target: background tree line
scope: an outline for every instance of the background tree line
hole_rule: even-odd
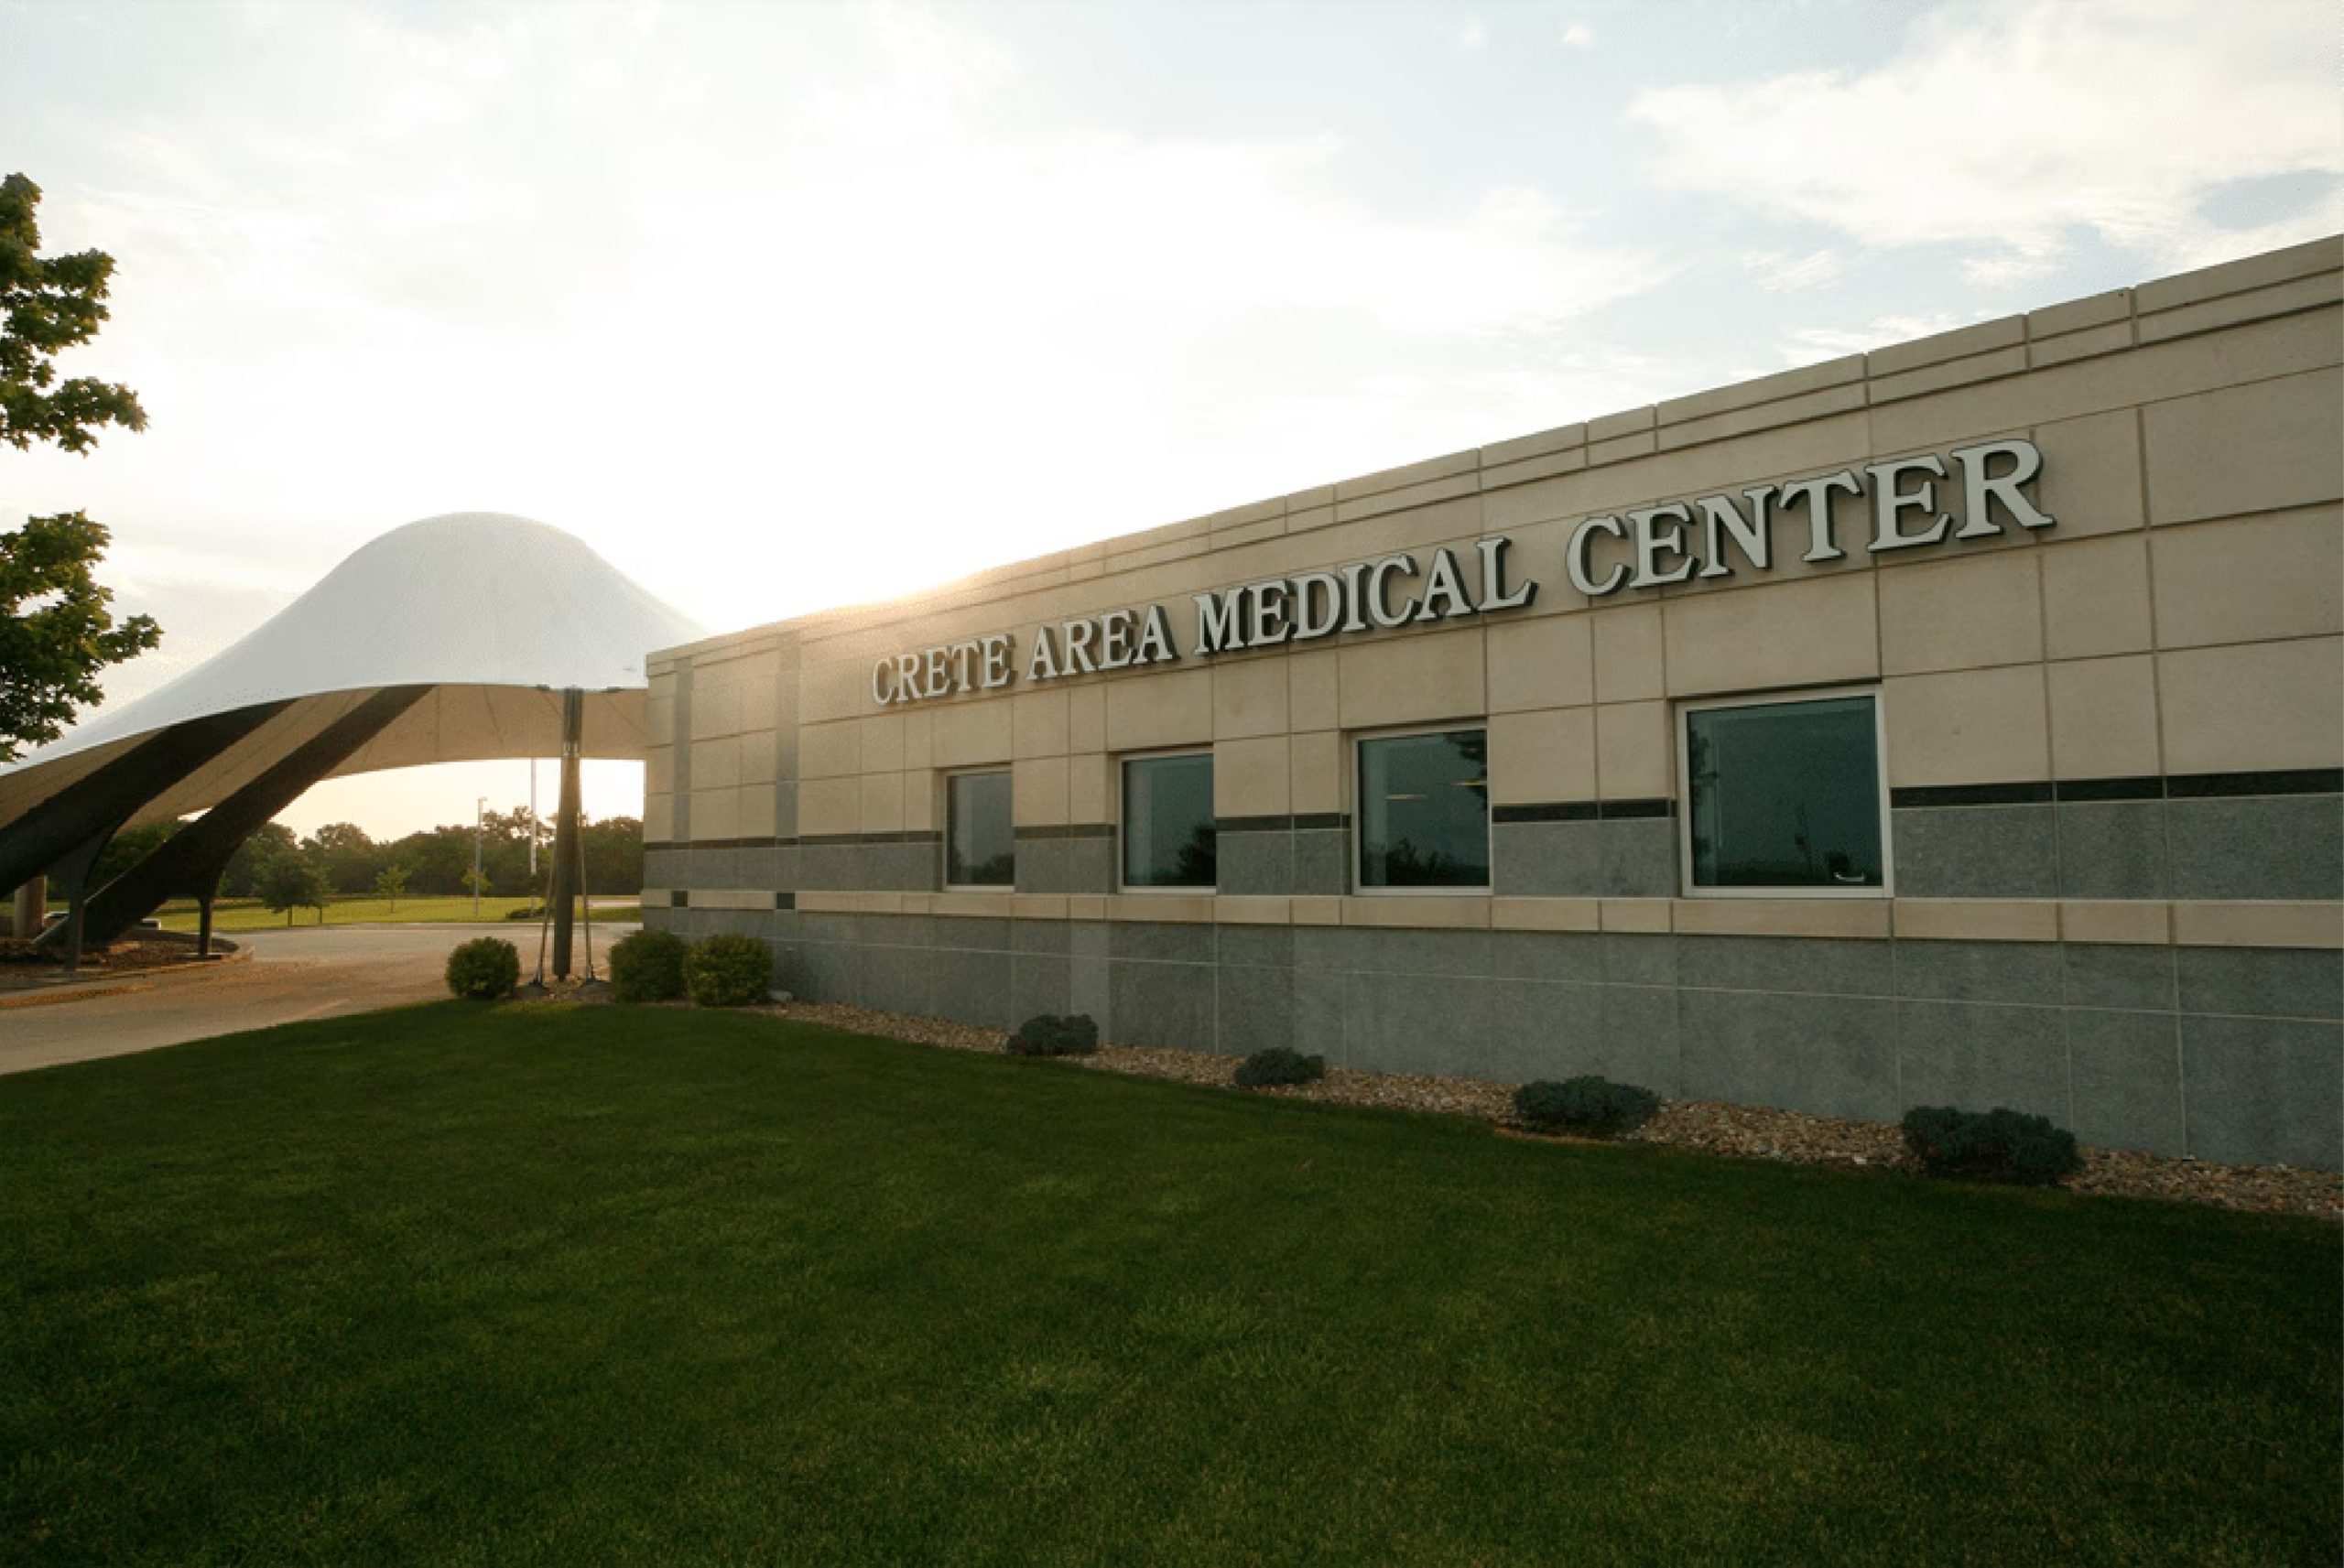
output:
[[[353,823],[327,824],[305,839],[274,821],[260,827],[241,846],[222,874],[221,898],[258,897],[263,869],[279,856],[298,855],[315,868],[329,895],[372,895],[385,871],[403,871],[402,897],[469,894],[475,831],[471,824],[443,826],[378,842]],[[543,897],[550,866],[553,826],[519,806],[508,813],[489,812],[482,820],[482,863],[485,895]],[[642,823],[631,816],[582,820],[586,892],[592,894],[634,894],[642,889]],[[167,841],[180,825],[172,821],[127,829],[116,836],[99,862],[96,880],[100,886]],[[539,847],[537,876],[528,872],[528,843],[534,827]]]

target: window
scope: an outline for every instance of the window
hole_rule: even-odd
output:
[[[1880,752],[1878,695],[1867,692],[1798,698],[1763,698],[1686,708],[1684,716],[1685,852],[1688,892],[1721,894],[1788,892],[1829,895],[1876,895],[1886,892],[1887,870],[1883,827],[1885,784]]]
[[[1122,766],[1122,881],[1128,888],[1210,889],[1216,882],[1216,831],[1213,812],[1213,758],[1208,752],[1130,759]]]
[[[948,887],[1013,887],[1015,860],[1012,812],[1012,774],[1007,771],[952,774],[947,778],[945,882]]]
[[[1367,739],[1358,742],[1358,881],[1362,890],[1485,889],[1491,884],[1486,730],[1470,729]]]

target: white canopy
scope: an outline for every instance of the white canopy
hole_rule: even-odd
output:
[[[544,524],[501,514],[465,513],[418,520],[369,542],[290,605],[232,646],[143,698],[93,715],[61,740],[0,773],[0,826],[155,733],[190,719],[289,699],[291,706],[141,809],[133,823],[180,816],[215,805],[376,690],[419,684],[435,688],[337,768],[331,777],[444,762],[553,756],[560,750],[560,690],[573,686],[586,690],[584,754],[623,760],[643,756],[646,652],[700,639],[706,631],[637,587],[579,539]]]

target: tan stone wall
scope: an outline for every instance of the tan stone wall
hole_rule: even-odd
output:
[[[824,613],[655,656],[646,832],[655,842],[884,834],[934,829],[946,770],[1009,763],[1021,827],[1112,823],[1118,753],[1211,745],[1220,815],[1260,816],[1348,811],[1345,737],[1358,730],[1488,716],[1495,804],[1636,800],[1674,795],[1674,702],[1685,697],[1847,682],[1880,687],[1893,788],[2344,767],[2344,243],[2331,240],[1389,470],[1012,566],[898,603]],[[1863,503],[1842,497],[1834,511],[1844,559],[1807,564],[1804,511],[1776,521],[1774,569],[1586,600],[1565,577],[1564,542],[1585,517],[2016,435],[2037,442],[2045,462],[2035,498],[2057,525],[1875,557]],[[1150,898],[1145,916],[1883,935],[2168,941],[2187,920],[2210,943],[2273,933],[2314,946],[2344,940],[2333,905],[2236,916],[2163,902],[2135,909],[1926,899],[1821,909],[1791,898],[1724,907],[1686,900],[1170,900]],[[1333,638],[1296,648],[1196,660],[1194,593],[1399,551],[1457,547],[1499,533],[1514,539],[1513,570],[1541,584],[1535,606],[1475,622]],[[1027,686],[1024,661],[1042,623],[1162,602],[1184,657],[1172,667]],[[875,658],[1004,630],[1016,634],[1018,680],[1007,691],[881,709],[871,692]],[[829,892],[799,907],[947,909],[971,895]],[[1034,914],[1074,908],[1061,897],[1014,905]],[[1959,483],[1939,486],[1943,507],[1962,519]],[[1079,898],[1079,914],[1130,902]]]

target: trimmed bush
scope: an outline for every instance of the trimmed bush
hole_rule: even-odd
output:
[[[1641,1087],[1617,1083],[1595,1075],[1559,1082],[1541,1079],[1518,1087],[1513,1102],[1515,1118],[1527,1127],[1541,1131],[1606,1137],[1618,1135],[1644,1126],[1659,1111],[1659,1097]]]
[[[640,930],[620,940],[609,952],[609,964],[614,998],[621,1002],[653,1002],[671,1000],[683,995],[689,946],[678,935],[664,931]]]
[[[2046,1185],[2080,1170],[2081,1162],[2074,1135],[2043,1117],[1999,1108],[1984,1113],[1968,1112],[1950,1107],[1909,1108],[1900,1124],[1907,1150],[1928,1174]]]
[[[496,1000],[511,996],[517,983],[520,967],[517,952],[513,943],[500,938],[482,937],[461,943],[450,952],[446,968],[446,979],[450,989],[455,996],[478,1000]]]
[[[1326,1070],[1323,1055],[1306,1055],[1289,1047],[1274,1047],[1256,1052],[1245,1058],[1236,1070],[1233,1080],[1238,1087],[1257,1087],[1303,1084],[1323,1078]]]
[[[767,999],[772,971],[771,951],[760,941],[740,934],[720,933],[707,936],[692,946],[683,961],[682,975],[685,988],[694,1004],[706,1007],[733,1007],[763,1002]]]
[[[1024,1022],[1006,1043],[1009,1054],[1035,1056],[1088,1055],[1098,1049],[1098,1031],[1094,1021],[1087,1015],[1036,1015]]]

